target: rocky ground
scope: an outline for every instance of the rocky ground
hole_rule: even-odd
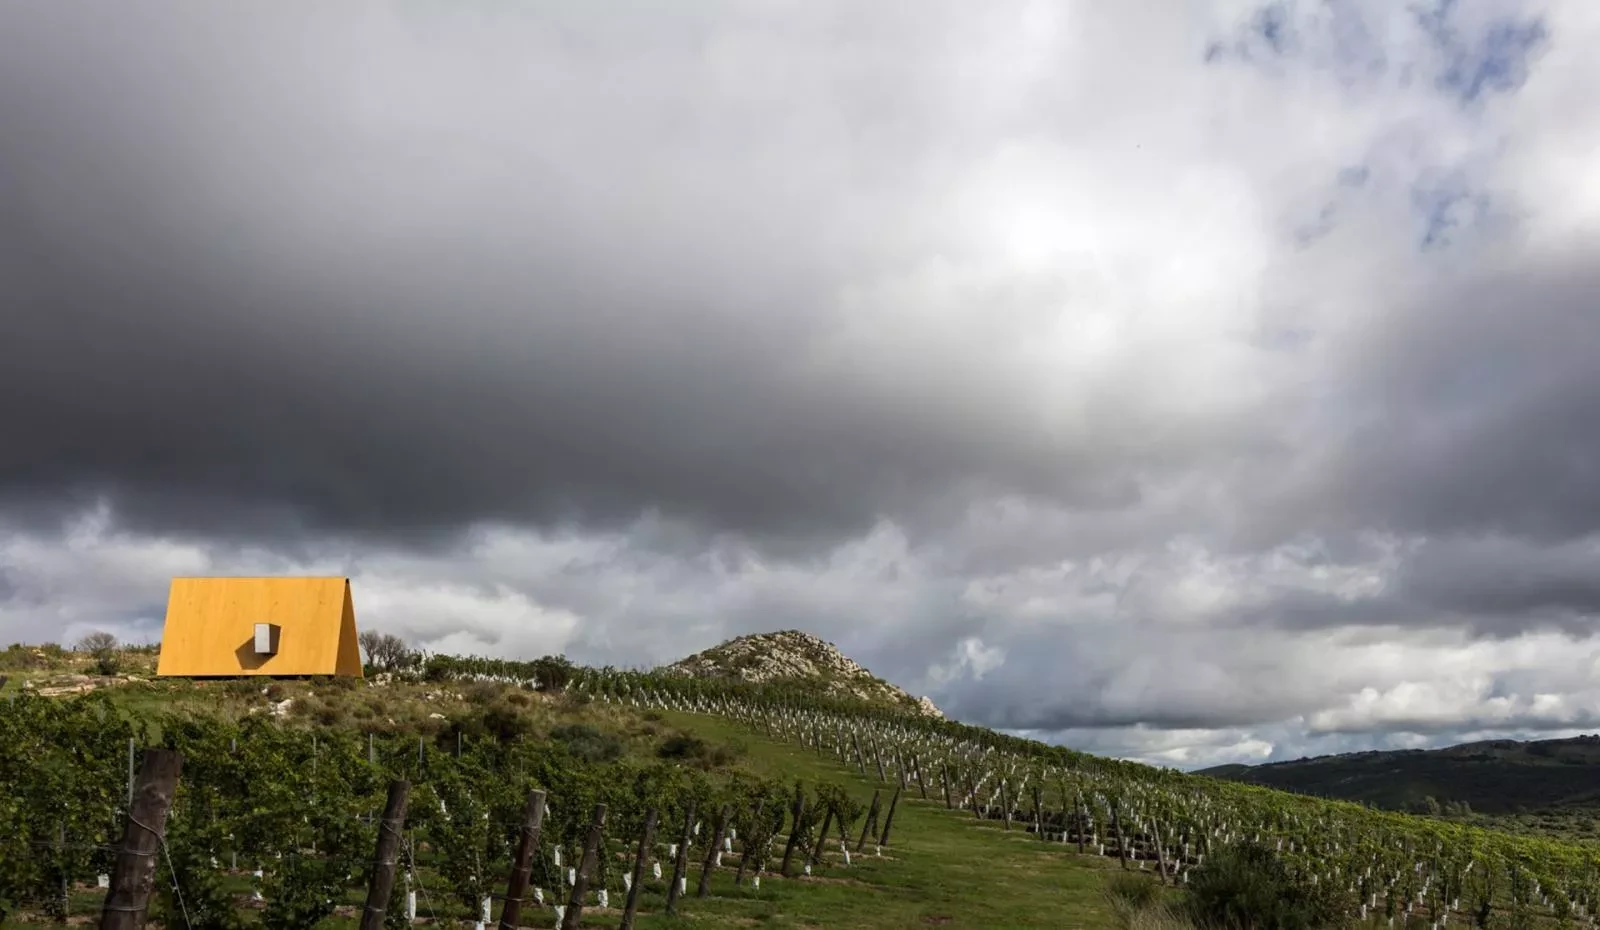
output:
[[[690,656],[666,667],[667,671],[702,677],[734,677],[756,683],[784,680],[808,680],[821,682],[830,693],[871,701],[892,703],[911,707],[928,716],[943,717],[942,713],[928,697],[917,698],[902,689],[875,676],[867,669],[844,654],[834,645],[816,636],[797,630],[787,630],[773,633],[742,636]]]

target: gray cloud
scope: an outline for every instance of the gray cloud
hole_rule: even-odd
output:
[[[802,626],[967,719],[1188,765],[1338,746],[1411,744],[1458,733],[1563,731],[1595,720],[1596,596],[1586,565],[1600,535],[1596,284],[1590,48],[1600,25],[1581,3],[1518,16],[1445,6],[1422,15],[1374,2],[1169,11],[1142,4],[699,5],[598,14],[589,6],[222,10],[197,4],[0,5],[0,580],[0,634],[68,639],[96,625],[151,638],[170,575],[214,571],[348,571],[365,621],[435,648],[637,664],[664,661],[738,633]]]
[[[1584,248],[1467,276],[1352,341],[1347,374],[1354,426],[1343,435],[1325,482],[1314,489],[1324,502],[1336,502],[1364,526],[1420,535],[1505,534],[1558,543],[1592,533],[1600,516],[1600,487],[1594,480],[1600,449],[1594,438],[1600,415],[1600,375],[1589,361],[1597,343],[1600,282],[1592,268],[1593,241],[1583,241]]]
[[[804,85],[751,83],[741,68],[771,37],[728,48],[729,61],[697,56],[676,31],[625,22],[407,14],[381,7],[317,16],[244,17],[185,8],[144,17],[114,42],[79,28],[106,9],[13,12],[0,108],[8,126],[0,189],[8,190],[3,304],[14,333],[0,367],[1,414],[31,438],[0,457],[0,483],[16,498],[108,490],[131,525],[219,530],[225,524],[399,536],[448,532],[481,518],[617,526],[653,507],[712,526],[774,536],[846,533],[976,483],[1088,502],[1128,500],[1115,455],[1038,436],[1019,414],[1024,389],[1000,366],[1011,328],[1065,285],[1051,279],[976,282],[948,298],[982,307],[993,324],[930,339],[851,329],[854,315],[896,311],[879,277],[919,200],[939,184],[887,174],[907,149],[939,144],[939,128],[917,119],[919,79],[936,65],[919,46],[952,28],[935,14],[910,56],[861,73],[848,43],[813,62],[840,100],[873,89],[911,107],[870,149],[839,136],[838,114],[803,105]],[[407,29],[442,28],[455,40],[442,51],[416,46]],[[758,134],[748,121],[791,102],[798,105]],[[959,98],[920,104],[950,115],[969,105]],[[583,29],[593,44],[571,42],[564,28]]]

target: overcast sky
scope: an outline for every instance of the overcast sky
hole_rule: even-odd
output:
[[[963,720],[1183,768],[1381,746],[1440,745],[1483,734],[1557,735],[1600,727],[1600,107],[1600,4],[1589,2],[908,2],[219,4],[0,1],[0,640],[72,640],[93,628],[154,640],[174,574],[349,573],[360,622],[439,651],[638,665],[667,661],[739,633],[805,628]]]

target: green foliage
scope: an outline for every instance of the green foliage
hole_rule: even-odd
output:
[[[1190,882],[1190,910],[1197,922],[1217,930],[1316,930],[1341,925],[1354,903],[1330,883],[1313,884],[1294,875],[1274,852],[1258,844],[1250,843],[1224,849],[1214,855]]]
[[[668,737],[657,749],[657,754],[660,758],[679,761],[695,765],[706,770],[721,768],[731,765],[740,756],[735,746],[724,744],[713,744],[688,733],[678,732]]]
[[[145,740],[145,728],[120,718],[103,695],[91,694],[66,703],[25,694],[0,706],[0,798],[5,838],[0,840],[0,905],[30,906],[55,917],[63,913],[62,881],[110,869],[112,844],[121,838],[120,808],[125,801],[127,740]]]
[[[622,756],[625,748],[621,740],[613,734],[606,733],[586,724],[570,724],[553,729],[550,734],[551,740],[563,746],[576,758],[592,763],[612,761]]]

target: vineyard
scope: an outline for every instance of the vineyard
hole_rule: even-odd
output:
[[[1092,889],[1107,870],[1143,874],[1175,895],[1209,893],[1207,861],[1244,849],[1317,893],[1318,905],[1357,927],[1588,927],[1600,877],[1600,850],[1319,800],[1108,760],[886,707],[828,697],[797,688],[533,662],[433,657],[394,673],[393,679],[456,687],[477,683],[513,696],[614,710],[665,727],[651,754],[622,752],[601,730],[575,723],[533,735],[500,705],[420,734],[383,727],[190,713],[131,713],[107,692],[67,698],[24,696],[0,704],[0,822],[15,826],[0,835],[0,907],[43,921],[96,913],[99,881],[114,869],[145,748],[162,748],[181,755],[181,772],[159,850],[150,917],[164,926],[194,928],[352,926],[373,905],[368,896],[386,860],[395,876],[378,908],[386,927],[428,923],[568,927],[720,918],[748,906],[781,923],[811,895],[844,912],[898,883],[948,884],[949,873],[997,896],[1011,879],[983,875],[984,863],[1019,856],[1061,889]],[[1098,926],[1093,908],[1065,924],[1044,890],[987,925]],[[698,734],[739,734],[770,750],[764,766],[719,757]],[[393,837],[392,856],[374,855],[385,835]]]

